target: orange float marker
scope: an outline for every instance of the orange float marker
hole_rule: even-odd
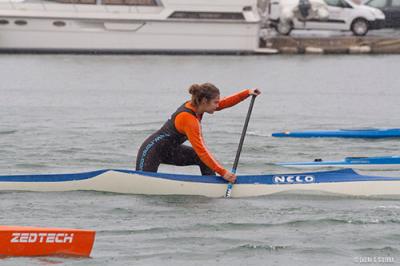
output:
[[[60,228],[46,228],[19,226],[0,226],[0,256],[53,256],[57,255],[89,257],[95,240],[95,231],[87,230]]]

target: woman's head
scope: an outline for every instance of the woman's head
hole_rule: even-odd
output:
[[[219,103],[220,96],[220,92],[218,88],[214,85],[210,83],[204,83],[202,84],[193,84],[189,89],[189,93],[192,95],[191,102],[192,105],[197,108],[201,107],[202,111],[209,113],[213,113],[217,108]]]

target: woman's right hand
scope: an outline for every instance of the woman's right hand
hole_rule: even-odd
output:
[[[237,179],[236,175],[228,171],[225,171],[227,172],[223,175],[223,179],[224,179],[229,182],[231,183],[235,183],[236,181],[236,177]]]

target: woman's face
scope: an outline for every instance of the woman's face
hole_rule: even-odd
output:
[[[208,101],[204,98],[202,99],[201,108],[204,112],[206,112],[210,114],[213,114],[217,109],[219,105],[220,98],[219,94],[218,96]]]

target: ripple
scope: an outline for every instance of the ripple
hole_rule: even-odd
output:
[[[65,154],[70,154],[77,153],[85,150],[81,148],[67,148],[65,149],[61,149],[55,150],[55,152]]]
[[[101,230],[97,231],[97,233],[105,235],[119,235],[138,234],[155,234],[162,233],[170,231],[173,231],[169,228],[165,227],[153,227],[151,228],[136,229],[120,230]]]
[[[18,168],[25,168],[30,169],[35,168],[33,169],[43,168],[47,168],[48,166],[48,165],[41,163],[20,163],[15,165],[17,169]]]
[[[375,208],[377,209],[400,209],[400,206],[398,205],[389,205],[387,206],[379,206]]]
[[[250,136],[263,137],[272,137],[272,134],[270,133],[265,133],[248,131],[250,132],[246,133]]]
[[[17,132],[17,130],[5,130],[1,131],[0,129],[0,135],[6,135],[13,134]]]
[[[245,244],[241,245],[231,249],[226,250],[229,251],[263,251],[278,251],[291,248],[288,246],[282,246],[278,245],[276,246],[272,245],[258,244]]]
[[[177,232],[188,232],[193,231],[197,232],[204,231],[246,231],[259,229],[273,227],[313,226],[317,225],[324,226],[346,224],[356,225],[377,224],[377,223],[381,224],[388,223],[383,221],[364,221],[358,220],[336,219],[318,219],[316,220],[297,220],[279,223],[236,223],[228,222],[230,223],[207,224],[196,224],[188,226],[174,227],[168,227],[143,229],[133,230],[131,232],[146,232],[151,232],[153,229],[158,232],[160,230],[164,231]],[[395,221],[395,223],[399,223],[399,221]],[[393,221],[387,221],[391,223]]]
[[[165,120],[155,119],[154,120],[148,121],[131,122],[122,124],[120,125],[130,126],[134,126],[149,125],[160,124],[165,123]]]
[[[307,225],[322,225],[320,224],[328,225],[349,224],[357,225],[376,224],[382,224],[387,223],[386,221],[380,220],[374,219],[376,220],[360,220],[346,219],[326,218],[322,218],[324,219],[308,220],[298,220],[285,223],[283,223],[290,226]],[[388,220],[388,222],[393,222],[394,221]],[[395,222],[398,223],[398,221]]]
[[[218,230],[245,230],[252,229],[269,227],[300,226],[306,226],[313,225],[311,226],[320,225],[344,225],[348,224],[355,225],[380,224],[399,224],[400,220],[395,219],[381,220],[376,219],[370,220],[343,219],[330,218],[324,218],[320,219],[300,220],[289,221],[280,223],[233,223],[207,224],[198,224],[193,227],[200,229],[200,228],[206,228]]]
[[[360,252],[373,253],[371,254],[376,253],[386,252],[391,253],[395,253],[399,252],[399,249],[389,246],[385,246],[387,247],[379,248],[374,248],[370,247],[366,248],[356,249],[354,250]]]

